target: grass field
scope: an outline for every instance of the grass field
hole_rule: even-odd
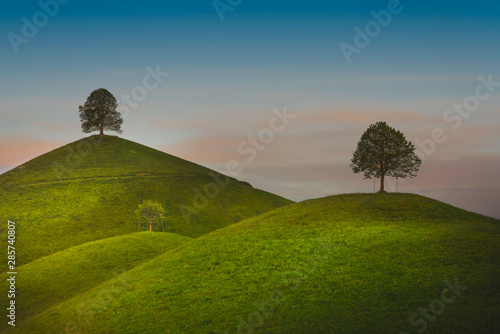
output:
[[[190,240],[181,245],[75,296],[70,296],[64,301],[28,319],[20,319],[15,328],[7,332],[28,333],[423,333],[497,333],[499,326],[498,308],[500,292],[499,221],[465,211],[425,197],[409,194],[348,194],[306,201],[282,207]],[[34,298],[28,302],[35,304],[41,302]]]
[[[26,319],[64,301],[87,291],[131,269],[183,244],[192,238],[168,233],[158,233],[140,232],[91,242],[39,259],[28,264],[17,268],[16,283],[20,291],[15,298],[19,306],[16,315],[22,319]],[[0,294],[0,305],[8,305],[7,294]],[[4,330],[9,326],[3,320],[0,324],[0,330]],[[0,281],[5,282],[9,276],[4,272],[0,277]]]
[[[166,232],[195,237],[293,202],[253,187],[247,183],[227,178],[206,168],[139,144],[113,136],[107,136],[101,141],[97,135],[67,145],[32,160],[0,176],[0,216],[5,223],[10,220],[17,224],[18,267],[42,257],[88,242],[140,231],[134,212],[143,199],[150,199],[160,202],[166,209],[164,223]],[[1,224],[0,233],[6,234],[7,224]],[[217,196],[205,196],[205,188],[212,194]],[[1,247],[6,248],[6,240],[1,239]]]

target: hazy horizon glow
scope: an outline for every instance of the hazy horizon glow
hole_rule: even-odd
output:
[[[363,30],[375,20],[372,12],[379,13],[397,5],[394,1],[363,1],[339,3],[318,1],[242,1],[220,17],[211,1],[141,1],[109,2],[61,0],[56,11],[28,42],[14,47],[8,37],[10,32],[23,37],[24,18],[31,22],[43,9],[37,0],[3,4],[0,13],[0,68],[2,75],[0,82],[0,173],[65,144],[87,136],[82,134],[77,109],[94,89],[105,87],[119,100],[124,118],[122,137],[163,151],[222,172],[229,161],[241,161],[242,171],[237,177],[256,187],[296,201],[342,193],[373,191],[373,182],[350,170],[349,163],[361,135],[370,124],[382,120],[401,131],[423,151],[429,150],[417,178],[399,184],[399,191],[422,194],[468,210],[499,218],[500,182],[500,43],[500,5],[491,1],[464,1],[442,2],[401,0],[389,22],[370,32],[370,42],[356,44],[356,26]],[[274,111],[285,109],[297,116],[248,162],[249,154],[241,154],[243,143],[269,126]],[[170,75],[147,81],[149,89],[143,89],[146,76],[157,69]],[[358,48],[348,62],[340,46],[343,42]],[[429,149],[434,129],[443,129],[433,150]],[[470,111],[457,111],[454,106],[468,103]],[[484,80],[493,82],[486,88]]]

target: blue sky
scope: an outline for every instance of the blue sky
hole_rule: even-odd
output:
[[[223,172],[227,161],[242,159],[238,146],[267,125],[274,109],[286,109],[298,116],[251,162],[244,161],[244,168],[238,178],[251,182],[254,186],[297,200],[346,192],[370,192],[374,184],[351,172],[348,166],[358,139],[370,123],[383,120],[405,133],[410,140],[423,142],[430,137],[434,128],[443,128],[448,136],[425,160],[418,177],[401,185],[400,191],[419,193],[474,211],[500,217],[496,203],[500,198],[499,166],[500,88],[496,90],[455,130],[442,117],[454,104],[463,102],[480,85],[479,76],[500,82],[500,5],[493,1],[449,1],[401,0],[399,14],[392,14],[390,23],[376,31],[369,44],[347,62],[340,46],[342,42],[355,46],[356,26],[363,31],[374,19],[372,12],[386,11],[396,2],[384,1],[335,2],[331,1],[220,1],[233,9],[224,13],[222,22],[212,1],[106,1],[60,0],[59,8],[26,44],[19,44],[17,54],[9,39],[10,32],[23,37],[24,18],[33,24],[34,18],[43,19],[43,9],[38,0],[2,3],[0,13],[0,172],[4,172],[54,148],[83,137],[78,118],[78,109],[93,89],[105,87],[124,105],[123,95],[142,85],[149,68],[170,73],[160,84],[124,116],[123,137],[164,151]]]

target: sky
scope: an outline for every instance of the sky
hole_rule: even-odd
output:
[[[89,135],[81,132],[78,110],[93,90],[104,87],[117,98],[124,122],[120,136],[227,174],[235,173],[227,167],[236,161],[239,166],[236,177],[258,188],[298,201],[343,193],[374,192],[374,182],[352,172],[349,164],[362,133],[374,122],[383,121],[405,134],[416,146],[423,163],[416,179],[399,180],[396,190],[424,195],[472,211],[500,219],[500,3],[493,1],[432,1],[428,0],[352,1],[300,1],[224,0],[172,1],[20,0],[0,3],[0,174],[44,153]],[[388,179],[386,189],[396,191],[395,180]]]

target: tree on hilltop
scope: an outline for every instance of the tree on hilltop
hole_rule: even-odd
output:
[[[89,133],[95,131],[100,131],[100,135],[102,136],[104,130],[110,131],[114,131],[120,134],[122,133],[121,126],[123,122],[121,115],[117,110],[117,101],[113,95],[107,90],[103,88],[100,88],[92,92],[83,106],[79,106],[79,114],[83,133]]]
[[[353,155],[350,166],[354,173],[364,172],[364,179],[375,177],[381,179],[380,192],[384,192],[384,180],[385,176],[389,176],[401,179],[408,177],[412,178],[416,176],[422,161],[414,152],[415,148],[411,141],[407,141],[402,133],[389,126],[384,122],[378,122],[369,126],[362,136]]]

